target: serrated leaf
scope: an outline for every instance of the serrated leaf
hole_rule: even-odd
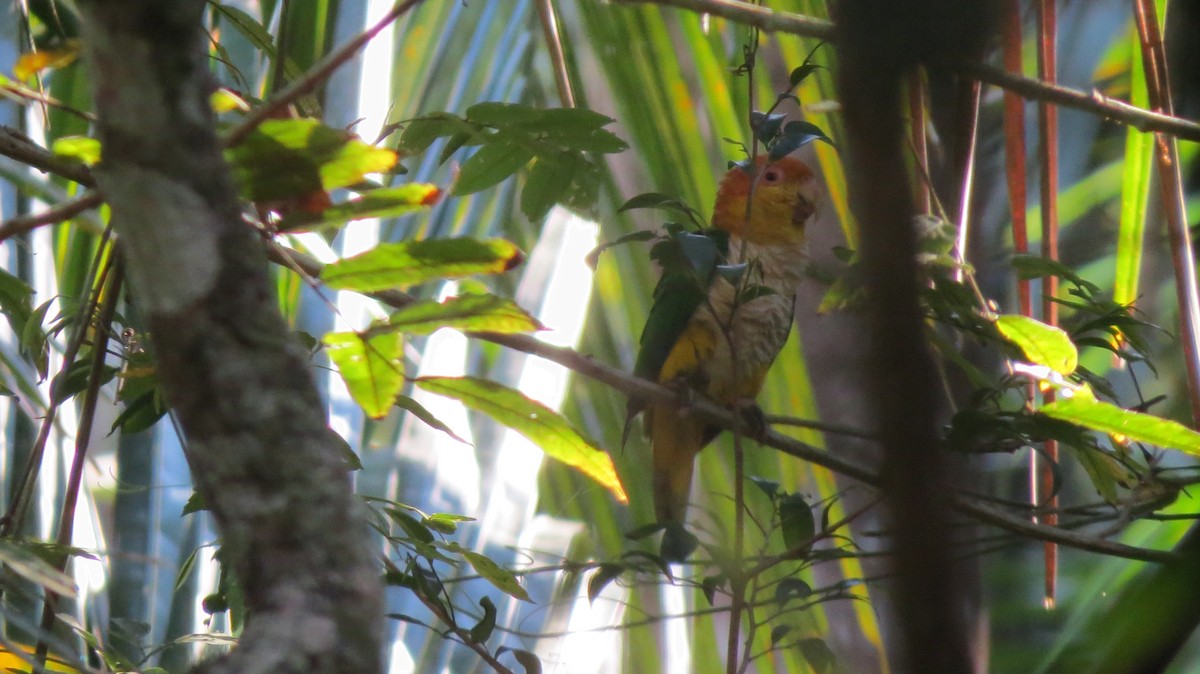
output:
[[[369,218],[392,218],[407,214],[436,204],[442,195],[440,188],[435,185],[424,183],[411,183],[396,187],[375,189],[364,193],[357,198],[331,206],[317,212],[298,210],[287,213],[277,226],[280,232],[305,231],[341,225],[354,220]]]
[[[500,239],[449,238],[381,244],[363,253],[325,266],[320,275],[321,280],[334,289],[368,292],[413,285],[434,279],[455,278],[476,274],[501,273],[512,269],[523,261],[524,255],[513,243]]]
[[[442,302],[428,301],[416,302],[397,311],[390,316],[385,327],[412,335],[425,335],[442,328],[450,328],[463,331],[486,332],[505,334],[527,333],[545,329],[541,323],[509,299],[490,294],[454,296]]]
[[[1045,366],[1063,375],[1073,374],[1078,364],[1078,354],[1076,348],[1065,331],[1028,317],[1008,314],[997,317],[995,324],[1000,333],[1007,339],[1017,345],[1032,363]]]
[[[386,171],[394,167],[397,157],[394,151],[369,145],[346,131],[326,126],[313,119],[271,119],[265,121],[240,144],[226,151],[226,156],[233,166],[244,196],[252,201],[270,202],[308,195],[317,191],[326,191],[359,183],[367,174]]]
[[[351,396],[371,418],[383,418],[392,407],[404,383],[401,359],[403,344],[401,335],[394,333],[379,334],[366,338],[361,334],[353,332],[328,333],[322,339]]]
[[[514,174],[528,163],[534,156],[533,150],[519,139],[507,134],[497,134],[490,137],[484,145],[463,163],[457,180],[452,189],[452,193],[457,196],[468,195],[493,186]]]
[[[1059,398],[1039,409],[1041,414],[1112,435],[1120,439],[1142,442],[1161,447],[1175,449],[1189,454],[1200,455],[1200,434],[1175,421],[1124,409],[1112,404],[1098,400],[1087,390],[1077,390],[1068,397],[1062,391]]]
[[[507,594],[519,600],[533,603],[527,592],[519,583],[516,576],[510,571],[501,567],[488,557],[482,554],[467,550],[459,550],[463,556],[479,575]]]
[[[517,391],[492,381],[471,377],[421,377],[415,383],[424,390],[456,399],[473,409],[484,413],[529,439],[549,456],[577,469],[607,489],[622,503],[627,503],[628,499],[609,456],[580,434],[558,413]]]

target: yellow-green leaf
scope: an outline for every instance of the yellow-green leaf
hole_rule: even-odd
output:
[[[353,220],[368,218],[390,218],[406,214],[437,203],[443,192],[435,185],[424,183],[412,183],[396,187],[376,189],[364,193],[356,199],[337,204],[315,213],[299,210],[287,214],[277,226],[278,231],[309,230],[340,225]]]
[[[519,600],[534,603],[526,591],[519,583],[516,577],[512,572],[497,565],[494,561],[482,554],[467,550],[461,550],[462,555],[480,575],[502,591]]]
[[[326,334],[322,341],[326,344],[329,355],[338,370],[352,397],[364,410],[367,415],[377,419],[385,416],[392,406],[404,383],[401,361],[402,339],[398,333],[385,333],[366,337],[356,332],[344,332]]]
[[[1068,397],[1062,397],[1042,407],[1039,412],[1048,416],[1112,435],[1121,440],[1129,440],[1148,443],[1156,446],[1175,449],[1191,454],[1200,455],[1200,434],[1174,421],[1124,409],[1112,404],[1098,400],[1089,391],[1081,390]]]
[[[497,421],[521,434],[538,446],[549,456],[579,470],[606,488],[623,504],[628,500],[610,457],[585,438],[560,414],[514,390],[492,381],[470,377],[421,377],[416,382],[422,389],[459,400],[467,406],[489,415]]]
[[[1068,375],[1075,371],[1078,363],[1078,352],[1065,331],[1025,316],[1009,314],[998,317],[995,323],[997,328],[1004,337],[1018,346],[1032,363],[1045,366],[1063,375]]]
[[[459,277],[482,273],[498,273],[510,270],[524,259],[523,253],[512,243],[499,239],[483,240],[468,238],[452,238],[382,244],[361,254],[327,265],[321,273],[321,279],[332,288],[368,292],[417,284],[431,279]]]
[[[64,136],[53,141],[51,148],[54,154],[74,158],[90,166],[99,162],[101,157],[101,145],[99,140],[84,136]]]
[[[453,189],[453,194],[460,196],[474,193],[492,186],[511,176],[528,163],[534,156],[533,150],[519,139],[502,134],[496,134],[462,165],[458,179]]]
[[[509,334],[530,332],[545,329],[542,324],[510,300],[492,294],[480,294],[448,298],[445,302],[423,301],[407,306],[392,314],[386,327],[410,334],[424,335],[444,327],[465,331],[488,332]]]
[[[264,122],[235,147],[226,151],[245,196],[252,201],[270,201],[305,195],[318,190],[330,190],[359,183],[367,174],[390,170],[398,159],[394,151],[369,145],[346,131],[326,126],[313,119],[272,119]]]

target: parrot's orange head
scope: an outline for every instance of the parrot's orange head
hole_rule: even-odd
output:
[[[794,157],[786,157],[770,163],[760,155],[752,177],[748,164],[735,166],[722,178],[718,191],[712,219],[713,225],[745,240],[759,244],[798,244],[803,242],[805,226],[815,212],[817,189],[814,173],[808,165]],[[747,199],[752,199],[748,214]]]

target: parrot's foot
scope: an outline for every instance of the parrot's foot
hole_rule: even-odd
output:
[[[672,390],[675,394],[679,403],[677,413],[680,417],[684,417],[688,415],[695,399],[696,391],[691,381],[686,377],[680,376],[661,383],[666,387]]]
[[[746,399],[737,403],[736,409],[738,414],[742,417],[742,421],[745,426],[745,435],[753,439],[758,440],[765,436],[768,429],[765,413],[755,400],[751,399]]]

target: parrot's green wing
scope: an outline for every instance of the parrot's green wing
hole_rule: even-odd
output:
[[[672,231],[651,248],[651,257],[662,265],[662,274],[654,290],[652,305],[640,341],[640,347],[634,370],[635,375],[656,381],[664,363],[697,308],[705,301],[710,283],[718,267],[725,259],[728,249],[728,234],[720,230],[711,229],[697,232]],[[628,402],[626,423],[622,445],[628,436],[631,421],[644,407],[643,401],[633,398]]]

